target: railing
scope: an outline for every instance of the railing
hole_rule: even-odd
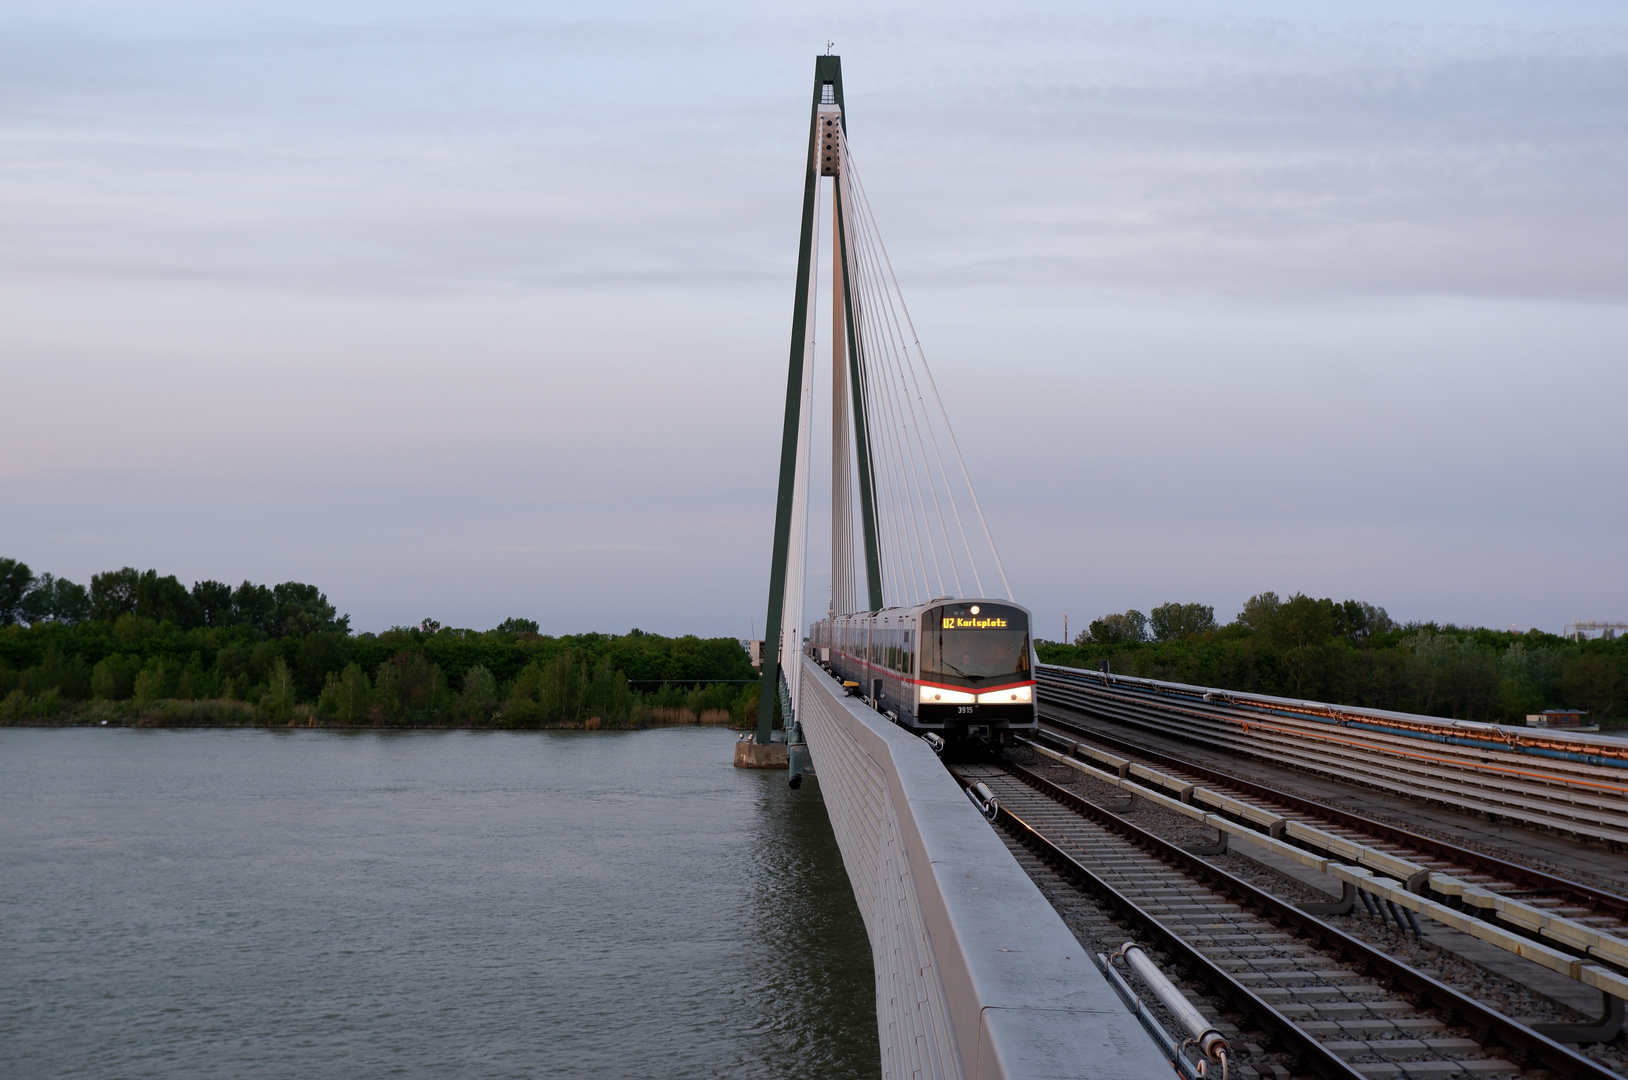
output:
[[[805,656],[797,714],[810,749],[822,793],[870,940],[875,966],[883,1077],[955,1080],[1078,1078],[1167,1080],[1171,1068],[1039,890],[926,744],[862,704]]]

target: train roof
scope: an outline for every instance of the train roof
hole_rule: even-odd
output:
[[[940,597],[913,605],[894,606],[871,611],[852,612],[826,618],[850,619],[854,618],[912,614],[949,604],[991,604],[1017,609],[1027,615],[1033,614],[1025,605],[1003,598],[975,596],[968,597]]]

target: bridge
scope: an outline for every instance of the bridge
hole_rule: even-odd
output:
[[[815,58],[757,730],[736,746],[736,765],[790,768],[792,786],[816,780],[873,948],[882,1072],[888,1078],[1197,1077],[1621,1077],[1628,953],[1628,749],[1628,741],[1551,729],[1519,729],[1277,698],[1039,664],[887,254],[849,145],[840,57]],[[825,617],[804,631],[814,431],[830,419],[830,587]],[[818,325],[828,325],[829,386],[817,396]]]

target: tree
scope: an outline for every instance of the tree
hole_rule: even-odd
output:
[[[133,688],[133,699],[138,707],[144,709],[163,697],[167,671],[163,660],[159,659],[151,662],[136,675]]]
[[[1413,652],[1413,692],[1416,706],[1426,713],[1465,719],[1491,715],[1499,706],[1503,685],[1498,661],[1489,651],[1480,649],[1474,641],[1452,634],[1423,629],[1412,635],[1403,646]]]
[[[179,699],[194,700],[206,699],[214,696],[215,682],[203,664],[201,654],[195,650],[180,674],[175,695]]]
[[[366,719],[371,701],[372,690],[368,677],[359,665],[354,662],[346,665],[342,673],[328,673],[326,683],[318,702],[318,710],[320,715],[347,725],[359,724]]]
[[[1091,641],[1099,643],[1119,644],[1138,643],[1147,640],[1147,616],[1133,609],[1121,614],[1109,614],[1091,622],[1088,629]]]
[[[1571,707],[1585,709],[1594,717],[1611,715],[1614,706],[1621,674],[1617,667],[1604,657],[1590,653],[1584,653],[1571,660],[1565,667],[1560,679],[1560,686],[1566,702]]]
[[[1275,625],[1276,615],[1282,603],[1275,592],[1270,590],[1250,597],[1235,621],[1259,634],[1267,633]]]
[[[23,601],[34,581],[33,573],[26,564],[12,558],[0,558],[0,625],[12,625],[23,615],[22,610]]]
[[[184,628],[190,628],[198,623],[191,595],[174,575],[159,576],[156,570],[150,569],[138,576],[134,591],[136,616],[159,622],[170,622]]]
[[[407,720],[416,720],[434,713],[440,704],[440,697],[444,689],[444,681],[439,666],[429,662],[423,652],[416,650],[404,650],[395,654],[390,661],[397,673],[396,684],[400,702],[408,712]]]
[[[529,634],[534,635],[539,632],[539,625],[535,620],[513,617],[506,619],[495,628],[494,632],[513,634]],[[634,629],[629,636],[641,636],[641,631]]]
[[[349,616],[336,617],[336,609],[316,586],[292,581],[277,585],[270,591],[274,607],[267,632],[275,635],[302,637],[318,631],[348,631]]]
[[[1333,606],[1335,633],[1357,642],[1364,642],[1372,635],[1393,629],[1395,625],[1384,609],[1363,601],[1348,600]]]
[[[257,585],[246,580],[232,592],[231,600],[234,622],[246,624],[267,634],[275,634],[276,601],[270,589],[263,585]]]
[[[1168,641],[1185,639],[1199,634],[1213,632],[1216,628],[1213,606],[1194,603],[1184,604],[1167,602],[1152,609],[1149,622],[1153,638],[1157,641]]]
[[[286,663],[280,657],[276,662],[270,675],[266,692],[260,698],[259,707],[263,716],[270,722],[286,723],[292,716],[296,698],[293,676]]]
[[[384,660],[378,667],[374,678],[371,713],[376,726],[398,723],[401,718],[402,710],[398,667],[389,660]]]
[[[90,685],[92,696],[97,699],[108,700],[121,700],[132,695],[135,680],[142,666],[139,658],[115,654],[104,658],[95,664],[91,674]]]
[[[464,719],[472,723],[483,723],[489,720],[497,704],[497,687],[496,680],[488,669],[481,665],[475,665],[465,673],[459,705],[459,710]]]
[[[615,669],[609,656],[603,658],[595,665],[584,689],[581,719],[598,716],[602,723],[613,724],[626,718],[632,713],[633,697],[625,675]],[[694,709],[698,716],[703,706]],[[698,689],[697,693],[705,695],[705,691]]]
[[[85,587],[64,579],[55,578],[51,573],[40,575],[34,586],[24,598],[21,606],[23,617],[31,624],[51,620],[71,624],[82,621],[89,616],[90,604],[89,594]]]
[[[93,575],[90,588],[91,616],[94,620],[110,622],[115,620],[121,615],[134,612],[136,607],[136,593],[141,574],[132,567],[127,566],[119,570]]]
[[[1271,617],[1266,635],[1268,642],[1280,651],[1286,665],[1294,675],[1296,696],[1303,693],[1305,680],[1317,653],[1334,633],[1336,623],[1334,603],[1329,599],[1317,600],[1298,593],[1278,607]]]
[[[212,580],[195,582],[191,592],[192,600],[201,624],[205,626],[216,627],[229,625],[237,621],[232,599],[233,591],[228,584]]]

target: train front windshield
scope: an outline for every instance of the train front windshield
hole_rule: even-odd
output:
[[[921,676],[926,681],[975,686],[983,683],[1020,681],[1031,678],[1029,633],[1026,614],[1021,610],[997,604],[947,605],[927,612],[923,616]]]

